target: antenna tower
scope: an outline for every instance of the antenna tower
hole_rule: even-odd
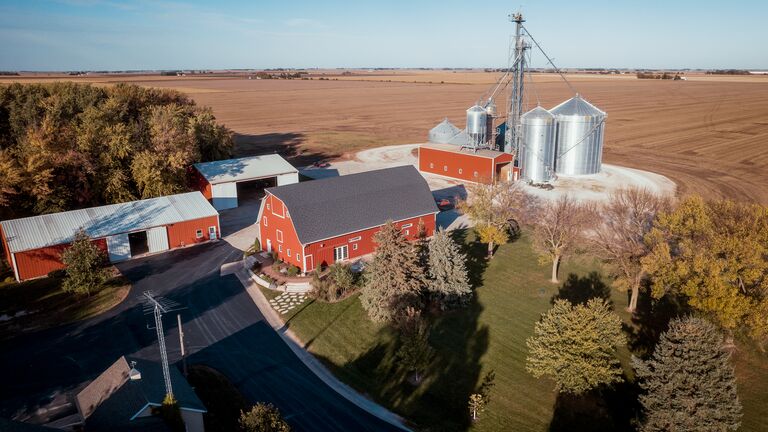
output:
[[[510,66],[511,81],[509,97],[508,101],[509,105],[505,131],[504,152],[511,153],[517,153],[519,147],[521,136],[520,118],[523,108],[524,77],[526,65],[525,56],[525,50],[529,48],[526,43],[522,35],[523,25],[524,20],[522,14],[519,12],[510,15],[510,21],[515,23],[515,30],[513,62]]]
[[[180,309],[179,304],[170,300],[155,296],[150,290],[143,293],[145,300],[144,312],[147,313],[151,312],[154,316],[155,326],[161,358],[162,368],[166,391],[166,395],[173,398],[173,391],[170,376],[169,366],[162,322],[162,314]]]

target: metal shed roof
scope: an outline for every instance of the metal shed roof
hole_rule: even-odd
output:
[[[200,163],[195,164],[194,166],[210,184],[233,182],[272,177],[283,174],[296,173],[299,171],[278,154],[269,154],[264,155]]]
[[[219,215],[199,191],[124,203],[4,221],[0,222],[8,246],[11,253],[69,243],[73,240],[74,234],[82,227],[91,238],[101,238],[117,234],[144,230],[154,227]]]
[[[267,189],[268,193],[272,194],[285,203],[301,243],[305,244],[382,225],[389,220],[397,221],[438,212],[433,196],[426,181],[412,165],[407,165],[281,186]]]

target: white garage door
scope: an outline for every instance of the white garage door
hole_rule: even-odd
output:
[[[231,182],[229,183],[212,184],[212,205],[217,210],[222,210],[234,208],[238,207],[237,186],[235,182]]]
[[[114,263],[127,260],[131,258],[130,244],[129,241],[128,234],[117,234],[119,235],[110,236],[106,238],[110,262]]]
[[[164,251],[169,249],[167,230],[166,227],[158,227],[147,230],[147,239],[148,249],[149,253],[154,253]]]

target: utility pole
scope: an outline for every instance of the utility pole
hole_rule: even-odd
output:
[[[184,334],[182,327],[182,323],[180,314],[177,314],[177,320],[179,335],[180,348],[184,375],[185,377],[188,375],[187,368],[185,353]]]
[[[522,35],[522,23],[525,22],[521,13],[510,14],[510,21],[515,23],[515,32],[513,61],[510,67],[511,79],[505,135],[504,152],[517,154],[520,146],[521,134],[520,118],[523,108],[524,77],[526,64],[525,57],[525,50],[528,48]]]

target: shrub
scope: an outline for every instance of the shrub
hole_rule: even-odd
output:
[[[342,295],[352,289],[355,283],[355,276],[351,270],[351,266],[341,263],[335,263],[329,267],[329,277],[334,285],[336,286]]]
[[[66,275],[66,271],[63,269],[58,269],[50,272],[46,275],[50,278],[62,278]]]
[[[277,262],[278,260],[278,256],[277,252],[273,251],[270,254],[271,257],[273,261]]]
[[[258,261],[257,261],[252,265],[251,270],[255,273],[257,273],[261,271],[262,267],[262,263]]]
[[[273,271],[277,273],[279,272],[281,267],[281,263],[279,261],[275,261],[272,265],[271,267]]]
[[[290,265],[287,270],[287,276],[292,277],[293,277],[297,276],[300,271],[300,270],[297,266],[293,265]]]
[[[258,253],[261,249],[260,241],[257,237],[256,239],[255,237],[253,247],[254,253]]]

